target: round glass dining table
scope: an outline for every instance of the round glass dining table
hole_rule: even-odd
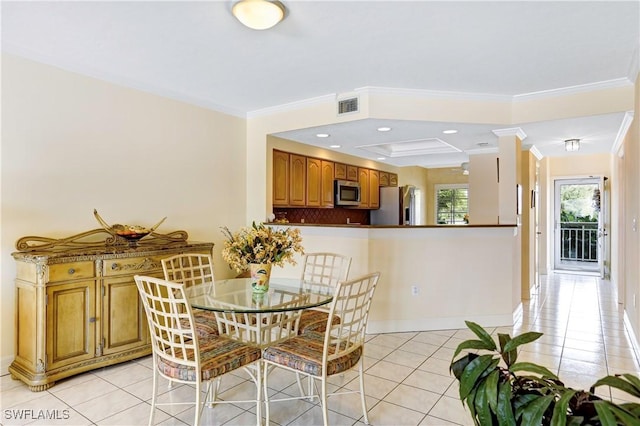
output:
[[[186,295],[192,307],[217,312],[256,313],[267,313],[309,309],[330,303],[333,298],[333,287],[306,283],[300,279],[280,278],[271,278],[268,291],[264,293],[257,293],[252,290],[250,278],[233,278],[191,286],[186,289]]]

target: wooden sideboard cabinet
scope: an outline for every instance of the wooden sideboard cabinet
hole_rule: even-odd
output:
[[[9,369],[12,378],[23,380],[32,391],[43,391],[54,385],[57,380],[83,372],[145,356],[151,353],[150,339],[144,309],[139,299],[133,275],[163,276],[161,259],[180,253],[212,253],[213,243],[188,243],[186,231],[178,231],[166,235],[154,233],[137,242],[131,242],[98,229],[61,240],[53,240],[40,237],[24,237],[17,242],[18,251],[12,254],[17,264],[16,291],[16,356]],[[101,241],[95,242],[95,236],[103,237]]]

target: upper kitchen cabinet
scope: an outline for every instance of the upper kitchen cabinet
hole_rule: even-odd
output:
[[[347,180],[354,181],[358,181],[359,179],[359,168],[356,166],[351,165],[347,165],[346,168],[347,173],[346,178]]]
[[[380,198],[379,194],[380,194],[379,188],[380,186],[379,171],[375,170],[369,170],[369,208],[374,209],[378,209],[380,206]]]
[[[322,207],[333,207],[334,203],[334,168],[335,166],[333,162],[329,161],[322,160],[321,164],[322,170],[321,175],[322,183],[321,187],[322,191],[321,204]]]
[[[389,173],[380,171],[379,174],[380,182],[380,186],[383,187],[389,186]]]
[[[294,206],[299,206],[303,207],[306,206],[306,178],[307,166],[306,157],[301,155],[290,154],[290,182],[289,205]]]
[[[389,173],[389,186],[398,186],[398,175],[394,173]]]
[[[307,188],[306,207],[333,207],[333,192],[334,170],[334,162],[313,158],[307,158],[307,180],[306,182]]]
[[[274,150],[273,155],[273,206],[289,206],[290,168],[290,157],[289,153]]]
[[[334,177],[335,179],[346,180],[347,178],[347,165],[342,163],[335,163],[334,170]]]

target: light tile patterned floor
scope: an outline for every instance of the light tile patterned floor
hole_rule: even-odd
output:
[[[640,374],[640,366],[624,327],[622,311],[608,282],[589,276],[554,274],[544,278],[539,293],[523,306],[523,317],[512,327],[490,329],[493,333],[504,332],[512,334],[530,330],[542,331],[545,335],[538,341],[523,348],[520,358],[542,364],[558,374],[566,385],[577,388],[587,388],[603,375],[625,372]],[[472,336],[467,329],[370,335],[366,347],[366,389],[370,423],[374,425],[472,425],[472,420],[457,398],[457,382],[447,373],[453,351],[459,342]],[[46,392],[32,393],[21,382],[13,380],[7,375],[1,377],[0,386],[1,425],[37,424],[42,425],[141,425],[147,423],[151,390],[151,358],[146,358],[94,371],[61,381]],[[305,401],[279,403],[272,407],[271,425],[322,425],[322,415],[318,404]],[[256,425],[255,407],[245,404],[224,404],[205,410],[202,425]],[[362,416],[357,395],[329,399],[330,425],[362,425]],[[251,398],[254,388],[242,373],[224,378],[221,399]],[[166,408],[156,413],[156,423],[163,425],[192,424],[195,409],[185,406],[176,408]],[[298,394],[294,375],[278,371],[270,377],[271,394],[277,396]],[[161,399],[191,400],[193,389],[185,385],[168,390],[166,384],[162,384],[166,390]],[[350,373],[332,379],[333,388],[354,388],[356,375]],[[57,414],[60,419],[17,419],[18,414],[31,413]],[[626,394],[604,389],[599,394],[617,401],[630,399]]]

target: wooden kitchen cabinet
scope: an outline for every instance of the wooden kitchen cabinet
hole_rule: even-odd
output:
[[[346,180],[347,178],[347,165],[342,163],[335,163],[334,172],[334,177],[335,179],[339,179]]]
[[[144,312],[133,277],[137,274],[162,277],[161,259],[181,253],[211,253],[213,243],[187,243],[187,232],[178,231],[165,235],[154,233],[136,244],[114,236],[101,228],[59,240],[28,236],[17,241],[18,252],[12,254],[16,262],[16,356],[9,369],[12,378],[22,380],[33,391],[43,391],[54,385],[56,381],[83,372],[145,356],[151,353],[150,339]]]
[[[380,186],[379,171],[375,170],[369,170],[369,209],[378,209],[380,206],[380,193],[379,188]]]
[[[358,168],[358,181],[360,185],[360,201],[359,208],[369,208],[370,191],[369,188],[369,174],[370,170],[365,168]]]
[[[357,166],[347,165],[347,180],[354,181],[358,181],[359,179],[359,169]]]
[[[306,176],[306,207],[320,207],[322,199],[322,161],[314,158],[306,158],[307,165]]]
[[[307,162],[305,156],[294,154],[290,154],[290,182],[289,186],[290,190],[289,195],[289,205],[302,207],[306,206],[306,182]]]
[[[389,173],[389,186],[398,186],[398,175],[394,173]]]
[[[322,183],[321,188],[322,192],[321,203],[321,207],[334,207],[334,172],[335,164],[330,161],[322,160],[321,164],[322,170]]]
[[[389,173],[380,171],[379,174],[380,182],[380,186],[383,187],[389,186]]]
[[[288,206],[289,204],[290,167],[290,154],[285,152],[273,150],[273,163],[272,173],[273,177],[272,198],[272,204],[275,206]]]

